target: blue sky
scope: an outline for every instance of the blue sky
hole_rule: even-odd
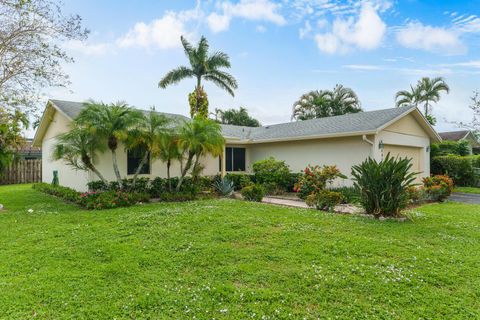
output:
[[[52,98],[81,101],[91,98],[108,102],[124,100],[140,109],[155,105],[157,110],[188,115],[187,94],[194,88],[194,80],[187,80],[178,85],[163,89],[156,88],[158,81],[169,70],[187,62],[180,45],[179,38],[181,34],[195,42],[203,34],[209,39],[211,49],[224,51],[230,55],[232,64],[230,71],[238,80],[240,86],[234,98],[210,84],[205,84],[211,109],[244,106],[264,124],[290,121],[292,103],[303,93],[316,89],[331,89],[338,83],[351,88],[357,92],[365,110],[394,107],[394,93],[416,82],[421,76],[443,76],[452,89],[433,109],[438,121],[437,130],[455,129],[449,121],[468,121],[471,116],[468,107],[473,90],[480,89],[480,9],[480,1],[399,1],[377,0],[367,1],[299,0],[161,1],[65,0],[65,11],[80,14],[91,34],[86,42],[68,42],[64,46],[77,62],[64,67],[71,77],[72,85],[67,89],[52,89],[47,94]]]

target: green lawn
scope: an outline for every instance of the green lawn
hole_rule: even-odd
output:
[[[229,200],[209,200],[177,204],[151,204],[129,208],[94,212],[84,211],[33,190],[28,186],[0,187],[0,200],[8,209],[0,213],[0,317],[7,319],[224,319],[340,318],[345,319],[471,319],[480,317],[480,206],[449,203],[429,205],[417,209],[419,215],[414,222],[377,221],[361,217],[328,214],[311,210],[286,208]]]
[[[456,187],[454,191],[455,192],[469,193],[474,194],[480,194],[480,188],[474,187]]]

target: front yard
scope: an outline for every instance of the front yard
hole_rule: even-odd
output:
[[[480,278],[478,274],[480,263],[480,206],[451,203],[428,205],[416,209],[418,215],[414,222],[381,221],[352,216],[329,214],[313,210],[287,208],[232,200],[210,200],[182,203],[161,203],[101,211],[85,211],[34,190],[29,186],[0,187],[0,201],[8,209],[0,212],[0,317],[11,319],[29,318],[50,319],[67,318],[72,319],[155,319],[162,318],[231,319],[340,318],[372,319],[453,318],[480,318]]]

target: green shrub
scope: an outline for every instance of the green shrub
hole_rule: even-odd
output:
[[[473,166],[478,162],[478,157],[467,157],[455,156],[451,155],[449,156],[442,156],[434,157],[431,162],[431,173],[437,175],[447,175],[452,178],[455,184],[461,186],[475,186],[477,182],[477,179],[474,173]]]
[[[268,194],[285,192],[287,189],[291,179],[289,166],[283,161],[278,161],[271,157],[266,159],[255,162],[252,166],[253,171],[255,176],[255,181],[265,187]]]
[[[240,173],[229,173],[225,175],[234,185],[235,190],[240,190],[246,186],[250,185],[250,184],[254,183],[254,176],[250,174]]]
[[[108,209],[120,207],[127,207],[135,204],[139,202],[148,202],[149,198],[147,194],[143,193],[136,193],[117,191],[107,191],[103,192],[89,192],[81,194],[80,204],[87,209],[91,210],[95,210]]]
[[[340,187],[336,188],[330,188],[327,190],[338,192],[342,195],[343,199],[342,198],[342,203],[360,203],[360,193],[358,189],[354,187]]]
[[[433,158],[438,156],[455,155],[461,156],[465,156],[469,155],[470,151],[470,146],[468,141],[463,140],[461,141],[444,141],[439,143],[433,144],[431,146],[430,156]]]
[[[415,180],[416,173],[409,172],[412,166],[410,159],[403,158],[393,158],[388,153],[383,161],[378,162],[370,157],[360,164],[352,167],[352,174],[355,187],[359,190],[361,195],[360,202],[368,214],[372,214],[376,217],[385,216],[399,216],[401,210],[405,208],[409,201],[408,189]]]
[[[289,181],[287,186],[286,189],[287,192],[295,192],[295,186],[301,178],[303,176],[303,172],[299,172],[301,173],[290,173]]]
[[[424,186],[423,187],[428,198],[433,201],[441,201],[445,200],[449,196],[450,196],[454,188],[454,184],[451,178],[447,176],[443,175],[434,176],[423,178],[423,182]]]
[[[104,191],[109,191],[110,189],[110,184],[107,183],[101,180],[96,180],[98,181],[92,181],[87,183],[88,190],[93,192]]]
[[[75,203],[79,203],[81,198],[80,196],[81,194],[75,190],[70,188],[61,186],[59,185],[55,185],[44,183],[37,183],[33,185],[33,189],[37,190],[41,192],[56,196],[57,197],[61,198],[69,202]]]
[[[306,197],[306,202],[308,206],[314,207],[318,210],[323,210],[332,211],[336,205],[340,204],[343,200],[342,193],[328,190],[320,190],[322,191],[315,192]]]
[[[244,199],[248,201],[261,202],[263,198],[265,195],[265,190],[263,186],[258,184],[254,184],[244,187],[241,191],[241,193]]]
[[[166,193],[160,194],[158,197],[160,201],[169,202],[182,202],[195,200],[197,198],[196,195],[189,192],[170,193]]]

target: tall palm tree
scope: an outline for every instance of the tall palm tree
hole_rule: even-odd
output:
[[[225,143],[225,141],[221,133],[221,126],[213,120],[198,117],[193,120],[194,121],[186,122],[180,129],[178,140],[178,144],[180,148],[182,156],[181,168],[181,175],[176,188],[179,191],[186,175],[191,168],[193,174],[198,174],[199,172],[200,161],[201,157],[210,154],[214,156],[218,156],[222,154]],[[182,163],[185,159],[185,164]]]
[[[431,112],[431,108],[430,103],[431,102],[437,103],[440,99],[440,92],[444,92],[448,94],[450,92],[450,88],[442,77],[438,77],[434,78],[423,77],[419,82],[419,86],[422,92],[422,102],[424,103],[425,117]]]
[[[397,107],[405,105],[414,105],[417,107],[421,104],[423,104],[424,112],[425,117],[429,118],[431,111],[431,102],[437,103],[440,99],[441,92],[446,92],[448,95],[450,88],[442,77],[438,77],[434,78],[423,77],[417,82],[416,86],[409,86],[411,87],[410,91],[401,91],[397,92],[395,98]]]
[[[140,111],[131,108],[125,103],[110,104],[98,103],[92,101],[85,104],[85,108],[80,113],[76,119],[77,123],[88,128],[97,138],[105,141],[112,155],[112,159],[113,169],[118,183],[122,187],[122,178],[119,171],[116,151],[120,142],[126,141],[129,132],[136,126],[143,115]]]
[[[167,174],[167,178],[169,191],[172,191],[172,188],[170,176],[170,172],[172,161],[177,160],[181,160],[181,154],[179,148],[178,139],[178,135],[172,130],[166,133],[160,137],[158,141],[159,153],[159,157],[162,161],[166,163]]]
[[[142,148],[145,151],[139,164],[135,171],[132,181],[132,187],[134,188],[139,174],[147,162],[158,157],[160,153],[160,147],[158,142],[163,136],[167,134],[169,121],[165,116],[155,112],[153,107],[148,114],[139,118],[135,128],[130,131],[126,140],[126,145],[128,149]]]
[[[419,86],[415,86],[415,87],[411,85],[410,90],[406,90],[398,91],[395,96],[396,104],[397,107],[409,105],[413,105],[417,107],[421,100],[421,89]]]
[[[181,40],[185,54],[189,60],[190,66],[181,66],[168,72],[160,81],[158,87],[165,88],[171,84],[176,84],[182,80],[189,78],[196,78],[196,84],[195,90],[197,95],[197,104],[196,109],[198,109],[198,105],[202,91],[202,80],[210,81],[234,97],[234,90],[238,87],[236,79],[227,72],[220,70],[222,68],[231,68],[230,60],[227,54],[219,51],[209,55],[209,45],[207,39],[203,35],[195,48],[181,35]]]
[[[304,120],[327,117],[344,114],[361,112],[362,111],[360,102],[357,95],[352,89],[344,87],[341,85],[336,85],[333,90],[319,90],[311,91],[301,96],[300,99],[293,104],[292,119],[300,120]]]
[[[97,152],[103,152],[106,148],[106,144],[100,139],[99,139],[87,129],[74,124],[71,130],[58,136],[56,144],[54,145],[52,158],[55,160],[63,160],[69,165],[78,170],[91,171],[101,180],[107,184],[106,180],[94,164]]]

